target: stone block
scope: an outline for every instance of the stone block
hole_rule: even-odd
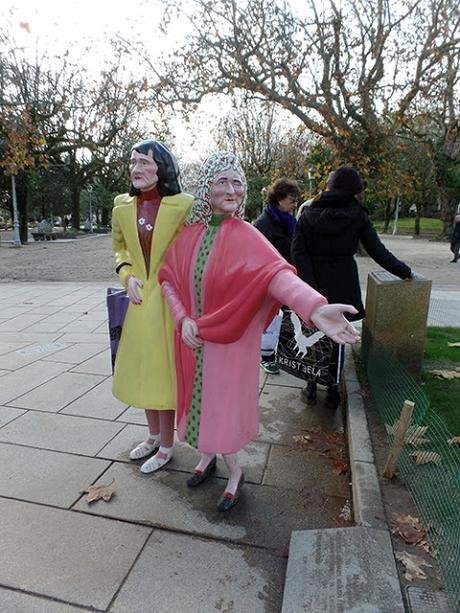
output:
[[[403,281],[388,272],[371,272],[368,277],[366,304],[366,317],[363,323],[367,333],[371,335],[372,341],[380,344],[395,355],[400,362],[416,377],[420,375],[426,336],[426,330],[431,288],[431,281],[424,278],[418,278],[407,281]]]
[[[350,466],[352,473],[353,508],[355,521],[358,525],[383,529],[386,528],[386,520],[376,468],[374,464],[360,461],[352,461],[350,457]]]
[[[390,537],[387,531],[359,527],[322,530],[311,530],[292,533],[283,603],[282,613],[298,613],[302,611],[314,613],[405,613]]]

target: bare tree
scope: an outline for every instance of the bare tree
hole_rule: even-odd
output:
[[[340,5],[334,0],[325,0],[320,11],[318,2],[308,0],[308,15],[302,18],[293,14],[286,4],[269,0],[249,0],[243,3],[232,0],[195,0],[186,4],[171,3],[169,14],[172,25],[174,9],[188,14],[195,31],[183,48],[173,51],[162,63],[144,58],[156,78],[153,95],[163,103],[198,104],[207,93],[233,93],[236,89],[250,92],[255,96],[281,105],[299,119],[306,128],[328,140],[342,156],[353,162],[359,160],[365,164],[376,165],[387,134],[393,133],[395,122],[409,113],[420,96],[430,95],[445,67],[440,60],[459,48],[459,31],[460,14],[456,0],[403,0],[397,3],[386,0],[342,0]],[[450,12],[450,28],[442,26],[445,12]]]

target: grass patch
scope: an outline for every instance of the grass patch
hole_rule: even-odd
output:
[[[442,234],[443,226],[441,219],[421,217],[420,222],[420,233],[433,235]],[[397,230],[398,233],[404,233],[413,234],[415,230],[415,218],[411,217],[398,219]],[[378,232],[382,231],[384,223],[383,221],[373,221],[374,225]],[[388,232],[391,233],[393,229],[393,224],[394,220],[392,218],[388,228]]]
[[[446,327],[441,328],[433,327],[427,329],[427,341],[425,349],[424,370],[422,377],[422,382],[432,408],[444,421],[450,432],[455,436],[460,435],[460,379],[445,380],[436,378],[427,371],[434,369],[454,370],[460,366],[460,348],[448,347],[449,342],[460,342],[460,328]]]

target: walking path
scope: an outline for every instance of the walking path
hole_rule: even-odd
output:
[[[152,475],[141,475],[138,465],[128,460],[128,451],[146,435],[143,411],[127,407],[112,397],[105,305],[105,284],[71,283],[5,283],[0,285],[0,504],[2,556],[0,567],[0,612],[5,613],[74,613],[92,610],[115,613],[222,612],[280,612],[291,531],[352,525],[349,520],[350,485],[345,474],[339,474],[321,448],[305,450],[292,439],[309,431],[337,432],[340,443],[343,431],[340,413],[328,411],[321,405],[308,410],[299,398],[300,381],[283,374],[277,377],[261,375],[261,425],[259,437],[240,454],[246,477],[243,500],[227,515],[220,514],[214,506],[225,485],[223,465],[219,463],[216,476],[195,490],[188,490],[184,483],[195,462],[194,450],[178,444],[175,457],[166,469]],[[110,502],[87,503],[80,491],[93,483],[109,484],[114,480],[115,494]]]

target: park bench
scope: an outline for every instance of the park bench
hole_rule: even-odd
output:
[[[57,236],[57,233],[49,232],[39,232],[35,231],[37,232],[32,232],[32,235],[35,241],[54,240],[56,240]]]

